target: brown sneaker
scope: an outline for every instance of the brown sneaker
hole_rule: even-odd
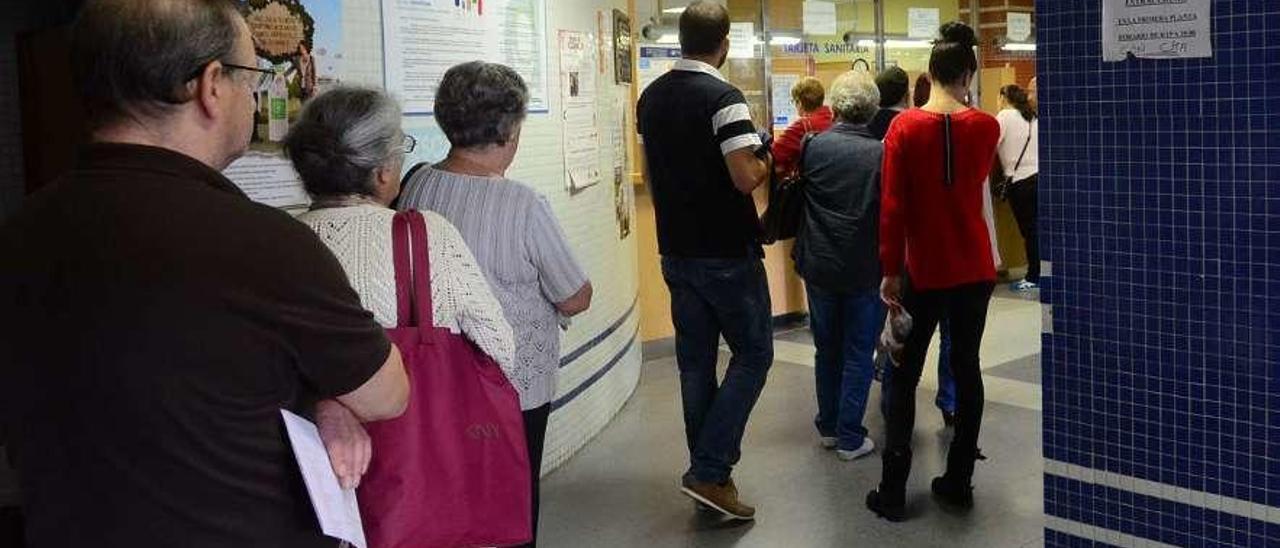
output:
[[[731,519],[750,520],[754,518],[755,508],[742,503],[739,499],[736,487],[731,480],[723,484],[706,483],[686,478],[682,487],[682,492],[697,502],[723,514]]]

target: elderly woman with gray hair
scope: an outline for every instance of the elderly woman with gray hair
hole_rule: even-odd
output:
[[[878,249],[880,174],[883,146],[867,125],[876,115],[881,97],[873,78],[865,72],[853,71],[840,75],[827,91],[837,122],[828,131],[812,138],[801,161],[806,208],[793,256],[799,273],[806,283],[812,332],[816,349],[815,368],[818,411],[815,422],[823,447],[835,449],[840,460],[853,460],[870,454],[875,446],[862,423],[873,373],[874,342],[885,313],[877,292],[881,276]]]
[[[385,329],[397,326],[397,302],[391,226],[396,212],[388,207],[398,194],[404,156],[415,147],[414,140],[401,131],[401,107],[386,94],[369,88],[339,87],[310,100],[283,144],[313,201],[312,209],[298,218],[312,229],[337,258],[363,305]],[[509,378],[513,378],[515,344],[511,328],[468,247],[456,228],[439,214],[423,212],[429,235],[428,245],[434,324],[463,334],[497,362]],[[337,470],[352,462],[361,473],[369,461],[367,437],[343,408],[323,402],[317,406],[316,420],[327,443],[337,440],[329,449]],[[350,447],[335,454],[334,447]]]
[[[593,290],[585,273],[576,260],[546,198],[530,187],[505,177],[518,149],[528,101],[527,87],[517,72],[503,65],[476,61],[449,68],[441,81],[435,99],[435,117],[452,146],[447,158],[435,166],[424,165],[410,174],[399,206],[435,210],[455,224],[474,253],[514,330],[517,345],[512,382],[519,393],[524,416],[532,474],[534,539],[536,544],[538,505],[538,481],[547,422],[556,390],[560,353],[560,327],[567,318],[587,310]]]

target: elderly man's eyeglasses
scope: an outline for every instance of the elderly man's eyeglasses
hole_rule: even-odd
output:
[[[276,73],[272,70],[223,62],[223,67],[232,70],[239,70],[253,73],[257,73],[256,81],[252,82],[254,84],[253,91],[259,91],[264,89],[271,83],[274,78]],[[206,64],[192,72],[186,81],[188,82],[201,76],[208,64]]]
[[[403,140],[402,145],[402,149],[405,154],[411,153],[415,150],[417,142],[415,138],[411,135],[405,134]]]
[[[266,88],[272,81],[277,73],[271,70],[223,62],[223,66],[230,69],[257,73],[256,80],[253,82],[254,86],[254,90],[260,90]]]

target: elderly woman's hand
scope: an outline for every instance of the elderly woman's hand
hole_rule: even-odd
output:
[[[887,305],[893,308],[901,309],[902,280],[901,276],[885,276],[882,280],[880,291],[882,301]]]
[[[372,455],[372,447],[370,439],[357,417],[337,400],[324,400],[316,404],[315,417],[318,430],[330,458],[331,464],[342,488],[347,489],[357,488],[363,475],[367,471]]]

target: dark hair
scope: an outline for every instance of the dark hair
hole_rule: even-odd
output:
[[[1038,115],[1036,108],[1031,103],[1027,94],[1021,87],[1011,84],[1002,87],[999,92],[1001,96],[1005,97],[1012,106],[1029,122],[1035,119]]]
[[[901,68],[893,65],[877,75],[875,81],[880,93],[880,107],[884,108],[896,106],[901,103],[908,91],[909,85],[909,75]]]
[[[953,21],[942,25],[939,30],[940,38],[934,44],[929,63],[929,72],[933,80],[944,86],[959,82],[966,72],[977,73],[978,64],[974,49],[978,44],[974,30],[963,22]]]
[[[921,73],[917,78],[915,84],[915,89],[913,95],[913,106],[917,107],[921,107],[928,102],[931,91],[931,83],[927,74]]]
[[[729,32],[730,26],[729,14],[726,8],[718,3],[702,1],[697,1],[690,4],[679,17],[679,40],[683,55],[705,55],[717,52]]]
[[[454,66],[447,71],[440,82],[435,99],[435,118],[453,147],[460,148],[489,145],[504,145],[515,136],[517,128],[525,120],[529,90],[520,75],[505,65],[480,61],[474,61]]]
[[[186,85],[208,64],[216,60],[228,61],[239,36],[241,17],[229,0],[88,0],[73,27],[71,50],[73,78],[93,124],[100,126],[129,114],[156,115],[193,99]]]
[[[286,155],[291,159],[308,192],[314,196],[351,195],[372,195],[374,172],[402,153],[401,109],[397,103],[381,90],[343,86],[328,91],[310,100],[291,128],[283,143]]]

